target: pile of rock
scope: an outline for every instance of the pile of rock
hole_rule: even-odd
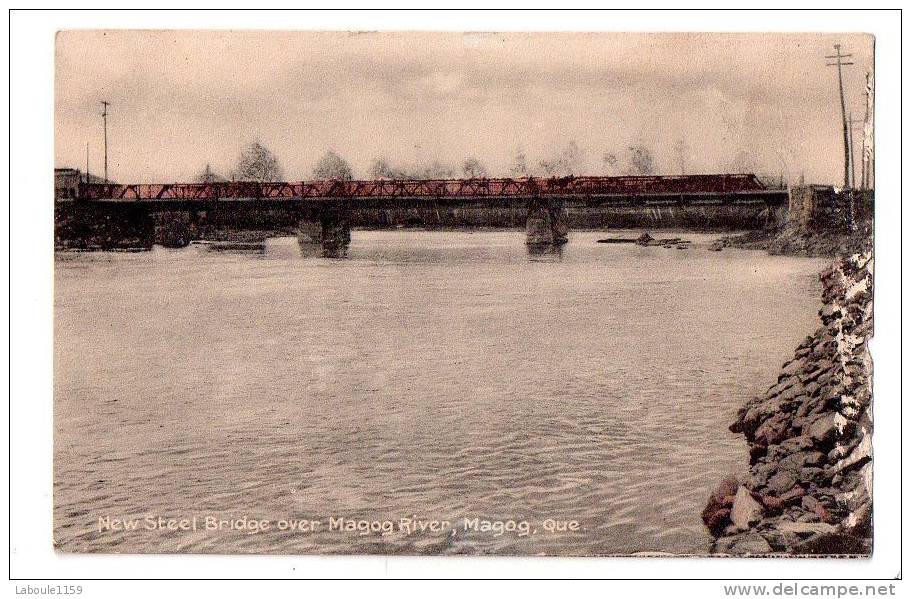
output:
[[[644,232],[632,242],[637,245],[644,246],[659,246],[667,249],[676,247],[678,249],[689,249],[691,241],[676,237],[672,238],[657,239],[652,237],[648,232]],[[608,243],[615,240],[606,239],[598,241],[602,243]]]
[[[731,430],[745,435],[750,447],[750,471],[746,481],[726,479],[711,497],[702,515],[706,525],[716,538],[712,552],[726,554],[843,554],[868,555],[872,549],[872,365],[866,344],[872,335],[873,296],[872,255],[870,251],[838,260],[820,275],[824,286],[820,328],[797,347],[793,359],[784,364],[777,382],[764,395],[754,398],[741,408]]]
[[[821,230],[811,231],[804,228],[791,220],[775,234],[769,241],[766,247],[770,254],[785,255],[828,256],[844,256],[862,251],[872,237],[872,221],[868,220],[859,223],[855,230],[848,232],[840,230]]]

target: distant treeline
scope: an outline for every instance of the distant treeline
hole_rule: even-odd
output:
[[[611,176],[622,175],[650,175],[659,173],[654,151],[642,143],[617,150],[605,151],[599,154],[583,149],[573,140],[564,147],[549,150],[536,160],[530,160],[523,148],[516,148],[510,164],[505,172],[494,173],[478,158],[470,155],[457,164],[448,164],[436,159],[413,163],[397,162],[385,157],[375,158],[366,170],[366,177],[372,179],[427,179],[543,176],[559,176],[599,174]],[[208,163],[195,178],[197,182],[213,182],[230,180],[271,181],[286,180],[286,172],[273,152],[259,142],[252,142],[244,148],[231,171],[226,175],[215,172]],[[348,180],[355,178],[351,164],[334,150],[328,150],[314,165],[310,173],[291,175],[291,179],[325,179]],[[755,173],[759,170],[755,158],[742,150],[734,158],[729,168],[723,170],[732,173]],[[684,173],[686,144],[678,144],[680,162],[675,169],[666,170],[665,174]],[[776,176],[764,176],[764,181],[775,186],[784,180],[783,172]]]

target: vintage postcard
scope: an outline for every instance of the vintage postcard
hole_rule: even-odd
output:
[[[566,556],[870,556],[873,538],[872,365],[867,345],[873,334],[874,37],[864,33],[500,33],[75,29],[58,31],[55,42],[53,544],[63,553],[206,553]]]

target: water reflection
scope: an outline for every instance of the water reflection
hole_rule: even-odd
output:
[[[324,258],[337,259],[346,259],[348,256],[348,244],[323,244],[321,256]]]
[[[557,262],[562,261],[564,244],[556,244],[547,243],[543,244],[526,244],[529,260],[535,262]]]
[[[264,239],[263,241],[247,242],[221,241],[209,242],[206,246],[210,251],[226,253],[251,254],[262,254],[266,252],[266,244]]]
[[[330,242],[316,243],[299,240],[298,243],[301,257],[306,258],[317,258],[344,259],[348,258],[349,243],[328,243]]]

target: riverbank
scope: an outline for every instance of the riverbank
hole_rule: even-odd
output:
[[[777,382],[763,394],[744,404],[730,429],[745,436],[750,450],[750,469],[745,479],[725,478],[710,498],[701,516],[715,538],[711,551],[716,554],[849,555],[870,555],[872,549],[872,365],[867,344],[873,332],[873,252],[869,250],[838,259],[821,274],[823,307],[819,311],[821,326],[798,346],[791,359],[782,366]],[[804,248],[827,247],[819,239]]]
[[[789,221],[779,227],[751,231],[738,235],[725,237],[720,240],[721,247],[729,247],[745,249],[763,249],[774,255],[791,255],[817,257],[829,257],[846,256],[863,252],[870,243],[873,232],[872,222],[868,220],[858,224],[857,230],[846,233],[837,231],[809,231],[793,221]]]
[[[722,246],[750,249],[765,249],[771,254],[828,257],[848,256],[866,251],[873,237],[873,213],[874,199],[872,190],[858,190],[848,191],[822,186],[804,186],[790,189],[788,210],[785,217],[769,221],[770,226],[753,230],[741,235],[727,237],[721,242]]]

